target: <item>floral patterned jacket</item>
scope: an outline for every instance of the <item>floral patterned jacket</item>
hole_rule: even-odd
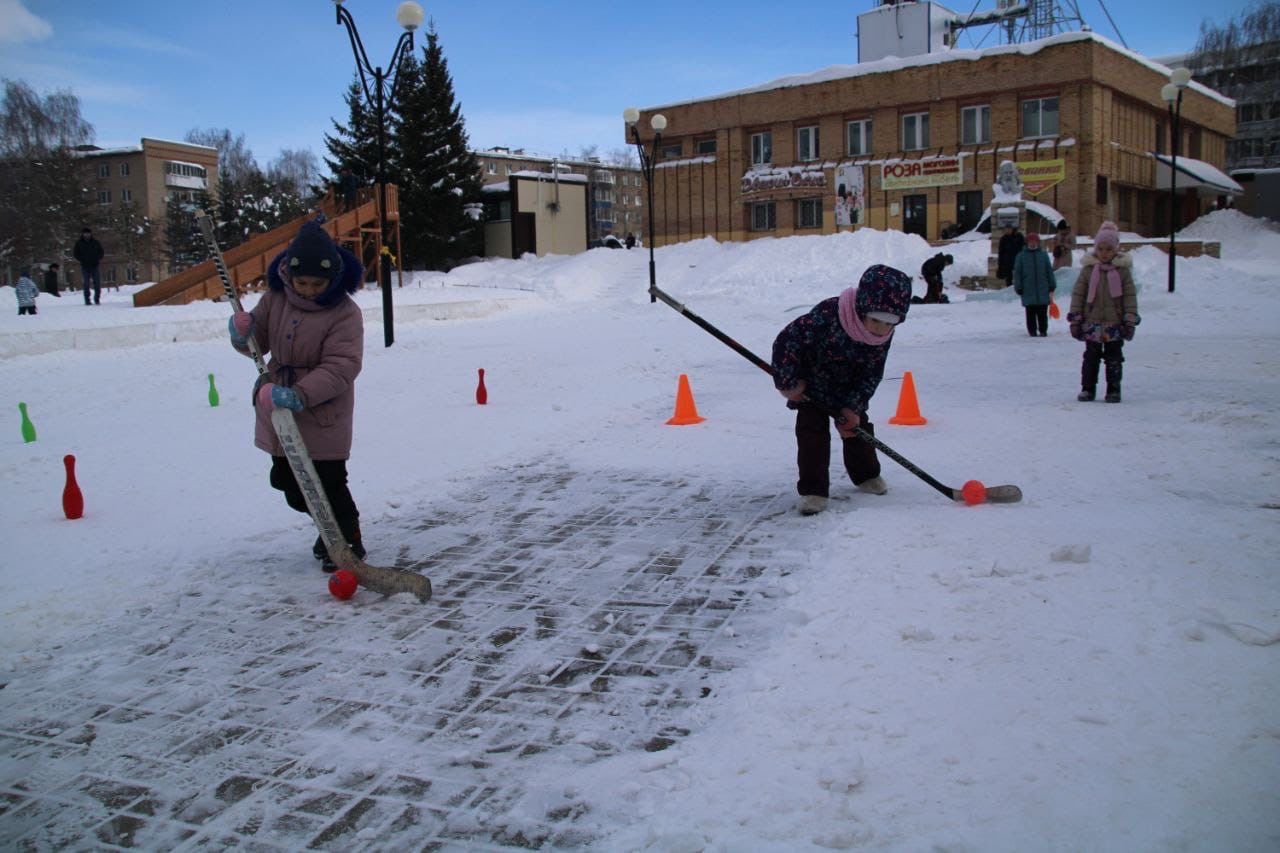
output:
[[[819,303],[807,313],[795,319],[780,331],[773,345],[772,360],[776,387],[783,389],[794,387],[800,379],[806,382],[805,396],[814,404],[832,413],[847,407],[865,418],[868,405],[882,379],[891,340],[882,345],[868,345],[853,340],[841,326],[838,313],[838,297],[831,297]],[[797,408],[799,404],[788,401],[788,408]]]

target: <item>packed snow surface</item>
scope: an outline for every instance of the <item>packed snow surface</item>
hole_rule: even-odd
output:
[[[0,836],[5,846],[90,847],[129,839],[152,848],[218,846],[252,838],[283,847],[488,849],[535,840],[605,850],[1280,850],[1280,234],[1273,225],[1225,210],[1193,223],[1182,236],[1222,241],[1222,256],[1179,260],[1175,292],[1167,292],[1165,253],[1146,245],[1134,253],[1143,322],[1126,350],[1123,404],[1076,403],[1082,349],[1058,319],[1045,339],[1028,337],[1018,302],[967,298],[954,282],[986,271],[988,241],[952,243],[946,305],[916,305],[895,333],[885,380],[870,406],[878,437],[947,485],[1016,483],[1026,497],[1014,506],[956,504],[883,456],[887,496],[855,492],[834,453],[831,508],[809,519],[795,513],[793,419],[765,373],[646,293],[648,251],[599,249],[575,256],[485,261],[444,274],[414,273],[396,292],[396,344],[384,348],[377,290],[357,294],[368,319],[350,472],[371,562],[426,571],[436,584],[436,601],[331,597],[309,550],[315,531],[267,485],[268,458],[252,446],[252,365],[225,342],[226,304],[133,309],[127,287],[86,308],[78,293],[40,297],[38,317],[0,317],[0,383],[12,420],[0,447],[5,555],[0,565]],[[571,718],[531,749],[532,710],[514,750],[490,739],[484,714],[420,724],[410,712],[431,697],[414,667],[443,653],[430,646],[448,616],[451,644],[471,642],[457,559],[529,530],[539,515],[560,519],[509,567],[543,567],[509,594],[554,597],[563,605],[539,625],[572,625],[579,663],[610,658],[626,603],[588,614],[576,605],[630,557],[718,548],[688,587],[730,609],[648,634],[655,642],[696,635],[727,664],[700,669],[696,654],[654,660],[677,686],[650,672],[609,688],[637,700]],[[721,244],[707,238],[656,250],[658,286],[764,358],[782,325],[883,262],[915,274],[935,249],[916,237],[864,229],[854,233]],[[538,635],[519,626],[485,647],[514,649],[527,697],[560,684],[563,707],[604,697],[556,663],[563,626]],[[215,716],[255,762],[264,741],[306,763],[238,770],[249,783],[180,739]],[[512,797],[439,799],[405,786],[406,765],[422,776],[488,778]],[[256,651],[275,661],[313,630],[331,651],[312,679],[248,662]],[[305,709],[336,697],[374,707],[333,728],[317,725]],[[68,522],[61,510],[64,455],[75,454],[86,515]],[[891,426],[905,370],[912,372],[925,427]],[[667,426],[680,373],[688,375],[703,424]],[[577,539],[610,510],[630,516],[606,537]],[[39,439],[22,442],[17,403],[26,402]],[[295,806],[316,785],[342,807]],[[69,719],[79,706],[111,708],[112,721]],[[475,404],[477,368],[484,368],[489,405]],[[436,809],[392,813],[420,796]],[[213,373],[221,404],[207,403]],[[155,745],[176,730],[171,753]]]

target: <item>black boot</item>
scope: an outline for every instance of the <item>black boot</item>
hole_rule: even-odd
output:
[[[1121,393],[1122,365],[1118,362],[1108,362],[1106,366],[1106,376],[1107,386],[1104,401],[1110,403],[1117,403],[1121,402]]]
[[[1077,395],[1077,400],[1083,402],[1095,400],[1100,366],[1100,358],[1086,348],[1082,363],[1081,379],[1082,391]]]
[[[358,520],[353,526],[353,530],[345,537],[353,554],[363,560],[367,552],[363,545]],[[324,552],[320,557],[322,563],[321,567],[324,572],[333,572],[338,568],[327,551],[323,546],[322,540],[318,539],[317,543]]]

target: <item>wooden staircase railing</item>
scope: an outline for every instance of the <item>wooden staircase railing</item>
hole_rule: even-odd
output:
[[[224,258],[232,281],[241,292],[263,289],[266,285],[268,263],[287,248],[303,223],[316,215],[312,212],[264,233],[253,236],[243,243],[224,251]],[[361,187],[354,209],[339,213],[331,193],[320,205],[326,216],[324,227],[333,238],[365,261],[367,254],[377,257],[382,247],[378,224],[377,186]],[[224,296],[220,277],[212,260],[208,260],[180,272],[134,294],[134,307],[186,304],[201,299],[218,299]],[[396,224],[392,232],[398,249],[398,197],[396,185],[387,184],[388,220]]]

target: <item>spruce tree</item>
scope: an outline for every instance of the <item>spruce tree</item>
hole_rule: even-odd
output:
[[[458,260],[481,253],[483,229],[479,218],[472,215],[480,195],[479,166],[469,148],[460,104],[456,103],[452,81],[434,23],[429,28],[422,62],[407,62],[401,69],[402,78],[397,99],[395,129],[402,238],[407,265],[432,269],[448,269]]]
[[[356,78],[350,85],[344,98],[348,106],[348,118],[345,124],[331,119],[335,133],[324,135],[324,143],[330,155],[323,159],[335,177],[343,167],[349,167],[362,185],[369,184],[377,179],[377,132],[375,108],[373,104],[367,103],[361,83]]]
[[[204,190],[195,191],[193,201],[184,200],[175,194],[167,200],[164,233],[164,255],[169,264],[169,276],[207,260],[207,251],[195,218],[195,210],[200,209],[209,210],[210,198]]]

